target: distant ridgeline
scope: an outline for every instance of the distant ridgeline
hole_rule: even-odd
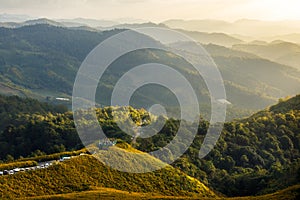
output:
[[[54,26],[47,24],[37,24],[14,28],[0,28],[0,93],[31,97],[43,100],[50,96],[56,98],[70,98],[76,74],[81,63],[92,49],[107,38],[124,30],[115,29],[101,32],[84,30],[78,30]],[[228,119],[244,117],[258,110],[275,103],[278,98],[299,93],[300,72],[293,68],[267,60],[252,54],[212,44],[203,45],[216,63],[223,77],[227,95],[227,100],[233,104],[228,107]],[[158,50],[142,50],[132,52],[121,57],[111,64],[98,85],[96,96],[97,103],[104,105],[109,105],[113,87],[119,78],[133,66],[145,63],[160,63],[171,67],[175,69],[189,80],[194,88],[200,102],[201,112],[209,120],[210,106],[210,98],[205,81],[197,76],[194,69],[183,58]],[[178,106],[177,102],[172,93],[165,88],[154,85],[150,85],[137,90],[132,99],[132,106],[139,108],[163,102],[171,107]],[[137,39],[144,39],[145,36],[141,34]],[[194,59],[192,55],[187,55]]]

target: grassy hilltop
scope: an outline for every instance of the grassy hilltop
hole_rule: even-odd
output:
[[[198,180],[188,176],[179,170],[169,166],[154,172],[139,174],[120,172],[106,166],[92,156],[88,155],[83,156],[79,156],[72,159],[52,166],[46,169],[33,171],[0,177],[0,199],[11,199],[45,195],[62,194],[85,191],[89,191],[99,187],[112,188],[119,190],[130,192],[147,193],[152,193],[156,195],[167,196],[187,196],[200,198],[201,197],[217,197],[214,193]],[[114,150],[119,152],[121,156],[125,155],[123,150],[118,150]],[[154,160],[150,160],[150,162],[154,162]],[[129,168],[136,166],[128,166]]]

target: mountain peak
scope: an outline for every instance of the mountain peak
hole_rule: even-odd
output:
[[[31,25],[42,24],[46,24],[54,26],[59,26],[63,27],[64,25],[55,21],[45,18],[38,18],[40,19],[29,20],[24,22],[23,25]]]

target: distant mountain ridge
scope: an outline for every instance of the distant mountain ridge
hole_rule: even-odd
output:
[[[53,26],[64,27],[64,25],[63,24],[56,21],[45,18],[40,18],[38,19],[33,19],[20,22],[0,22],[0,27],[11,28],[19,28],[25,26],[35,25],[40,24],[45,24]]]
[[[223,46],[228,47],[232,47],[232,45],[245,43],[241,40],[229,35],[223,33],[213,32],[215,33],[211,33],[192,31],[188,31],[180,29],[175,29],[175,30],[183,33],[188,36],[189,36],[195,40],[196,41],[202,44],[214,44]]]
[[[275,62],[294,67],[299,70],[300,70],[300,45],[294,44],[296,43],[287,42],[280,40],[274,40],[273,42],[267,43],[256,44],[252,43],[248,44],[239,44],[233,45],[233,49],[250,53],[255,54],[262,57],[263,58],[269,59]]]
[[[155,25],[164,26],[174,29],[183,29],[187,31],[195,31],[211,33],[219,33],[228,34],[236,38],[247,41],[256,40],[263,40],[268,41],[280,39],[290,42],[300,43],[300,21],[293,21],[289,20],[281,21],[265,21],[246,19],[242,19],[231,22],[220,20],[207,19],[197,20],[191,20],[171,19]],[[77,27],[86,26],[103,30],[115,28],[138,27],[143,27],[146,23],[142,20],[126,20],[122,19],[116,20],[111,20],[80,18],[75,18],[73,19],[49,19],[50,21],[58,23],[63,26],[68,27]],[[44,18],[38,18],[25,15],[20,15],[0,14],[0,26],[13,28],[22,26],[25,21],[38,21]]]
[[[23,21],[34,19],[34,17],[26,15],[9,14],[6,13],[2,14],[0,14],[0,23],[3,22],[25,22]]]
[[[0,82],[3,87],[0,87],[2,93],[7,94],[21,94],[29,96],[35,95],[38,99],[44,99],[48,96],[71,98],[73,84],[78,69],[82,61],[91,50],[102,41],[109,37],[122,31],[118,29],[100,32],[83,29],[73,29],[45,24],[36,24],[13,29],[4,28],[0,28]],[[299,93],[300,78],[300,72],[290,67],[284,66],[258,57],[252,54],[239,51],[216,45],[211,44],[204,46],[214,59],[220,70],[224,79],[228,99],[235,107],[243,109],[261,109],[275,102],[278,98]],[[160,62],[173,67],[177,69],[185,75],[189,76],[190,65],[183,59],[175,56],[167,55],[159,51],[145,51],[143,52],[133,52],[126,57],[121,58],[112,64],[109,73],[111,73],[110,79],[103,82],[98,89],[97,98],[101,97],[102,100],[101,105],[107,105],[111,92],[112,84],[125,70],[142,62]],[[172,99],[168,92],[159,90],[150,90],[150,93],[136,92],[136,99],[141,99],[148,104],[159,103],[150,96],[155,94],[158,98],[166,95]],[[191,76],[191,81],[197,86],[197,95],[202,96],[201,104],[209,104],[209,96],[206,90],[205,83],[197,80],[196,76]],[[142,101],[137,101],[135,105],[138,107]],[[274,76],[269,76],[271,71]],[[277,82],[282,79],[282,83]],[[155,92],[159,92],[158,96]]]
[[[109,27],[114,26],[119,24],[120,23],[115,21],[109,20],[100,20],[94,19],[80,18],[77,18],[73,19],[55,19],[55,21],[59,22],[65,25],[66,26],[88,26],[93,28],[102,27]]]
[[[172,19],[161,23],[163,23],[171,28],[178,28],[192,31],[211,32],[221,32],[229,34],[237,34],[255,37],[273,36],[275,32],[278,35],[282,35],[294,33],[300,33],[300,21],[288,21],[290,20],[282,21],[265,21],[246,19],[242,19],[232,22],[228,22],[220,20],[211,20],[207,19],[199,20],[181,20]]]

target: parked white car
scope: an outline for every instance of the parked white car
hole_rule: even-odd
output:
[[[63,157],[58,161],[63,161],[71,159],[71,157]]]
[[[14,173],[20,172],[20,168],[16,168],[12,170],[14,171]]]

